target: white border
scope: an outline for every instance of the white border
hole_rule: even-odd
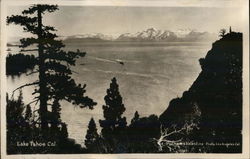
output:
[[[82,158],[89,159],[104,159],[127,158],[131,159],[140,158],[150,159],[155,158],[163,159],[168,158],[174,159],[175,158],[201,159],[205,158],[212,159],[250,159],[249,148],[249,81],[249,13],[249,0],[181,0],[112,0],[52,0],[3,0],[1,4],[1,52],[0,56],[1,64],[1,112],[1,157],[5,158],[16,159],[21,159],[23,158],[28,159],[41,158],[45,159],[56,158],[78,159]],[[190,153],[175,154],[171,153],[165,154],[97,154],[61,155],[6,155],[6,115],[4,112],[6,111],[5,107],[6,101],[6,90],[5,61],[5,53],[7,41],[6,40],[6,10],[7,6],[12,5],[23,5],[34,4],[38,2],[44,4],[56,4],[70,6],[75,6],[79,5],[84,6],[135,6],[152,7],[150,6],[159,7],[226,7],[233,7],[237,6],[242,8],[244,11],[244,17],[246,21],[243,32],[243,133],[243,154],[212,154]]]
[[[2,0],[2,2],[6,5],[25,5],[34,4],[39,2],[41,4],[55,4],[73,6],[77,5],[88,6],[127,6],[134,7],[132,6],[155,7],[218,7],[224,8],[227,7],[241,7],[245,5],[248,6],[248,1],[246,0],[152,0],[102,0]]]

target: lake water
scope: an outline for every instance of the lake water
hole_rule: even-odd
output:
[[[62,101],[62,120],[68,124],[69,137],[75,139],[78,143],[83,144],[85,138],[88,122],[92,116],[95,120],[99,128],[99,119],[103,118],[102,106],[104,103],[104,97],[108,88],[112,78],[116,77],[126,110],[123,115],[127,117],[128,124],[136,111],[142,116],[147,116],[151,114],[160,115],[167,107],[170,100],[179,96],[180,97],[184,91],[188,89],[201,71],[198,60],[206,55],[207,51],[211,48],[211,43],[192,43],[148,42],[136,43],[122,42],[105,42],[101,43],[68,43],[66,49],[73,51],[77,49],[88,52],[85,57],[78,59],[76,66],[71,68],[76,72],[73,76],[78,83],[87,83],[86,94],[98,103],[94,110],[82,109]],[[8,77],[7,81],[8,87],[8,92],[10,92],[15,88],[22,84],[33,81],[36,77],[35,75],[31,76],[22,75],[20,78],[13,78]],[[23,89],[24,101],[30,101],[31,97],[32,88]]]

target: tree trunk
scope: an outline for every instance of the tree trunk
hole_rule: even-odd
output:
[[[47,115],[47,99],[48,101],[47,94],[45,72],[45,66],[44,68],[45,63],[44,54],[44,50],[42,41],[40,41],[38,45],[39,66],[39,88],[40,98],[39,96],[40,104],[39,110],[41,122],[41,128],[42,130],[46,130],[48,128]],[[38,4],[37,8],[38,6],[37,14],[38,12],[38,38],[39,40],[43,39],[42,28],[42,15],[40,7]]]

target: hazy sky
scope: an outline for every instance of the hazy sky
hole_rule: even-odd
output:
[[[58,35],[70,35],[90,33],[101,33],[111,35],[117,35],[128,32],[133,33],[144,30],[148,28],[153,27],[157,29],[167,30],[186,29],[184,28],[196,29],[202,31],[207,31],[217,33],[222,27],[227,29],[230,25],[234,30],[241,31],[244,24],[244,19],[242,15],[242,10],[239,8],[229,8],[195,7],[131,7],[99,6],[59,6],[59,11],[45,15],[44,18],[44,22],[54,26],[58,29]],[[7,27],[10,36],[17,35],[24,36],[20,31],[20,27],[15,27],[11,25]],[[8,7],[8,15],[21,13],[24,8],[20,7]]]

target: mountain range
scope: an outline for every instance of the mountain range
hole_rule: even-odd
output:
[[[180,29],[175,31],[165,30],[159,30],[154,28],[150,28],[145,30],[137,32],[138,33],[126,33],[122,34],[117,37],[114,37],[109,35],[105,35],[101,33],[85,34],[74,35],[65,37],[59,37],[63,40],[67,42],[75,42],[80,41],[78,42],[91,41],[167,41],[171,42],[184,41],[188,42],[189,41],[193,42],[198,41],[209,41],[214,40],[217,36],[216,34],[207,32],[202,32],[189,29]]]

